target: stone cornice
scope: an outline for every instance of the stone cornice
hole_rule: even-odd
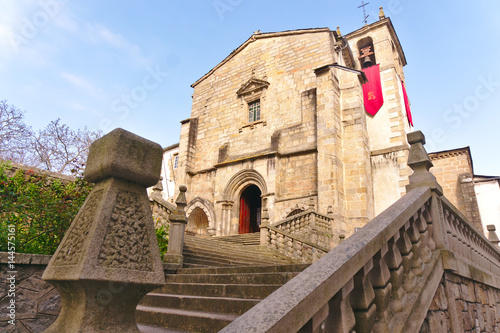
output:
[[[436,152],[429,153],[428,155],[431,160],[431,161],[443,159],[457,156],[462,155],[466,155],[467,157],[469,166],[471,170],[471,173],[474,174],[473,169],[473,163],[469,146],[466,147],[449,150]]]

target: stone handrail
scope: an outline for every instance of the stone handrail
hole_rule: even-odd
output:
[[[313,242],[299,235],[293,235],[286,231],[284,231],[274,227],[268,226],[267,239],[267,247],[272,250],[280,253],[290,258],[292,258],[305,263],[315,262],[317,260],[329,251],[329,247],[318,245],[319,241]]]
[[[442,209],[444,225],[444,247],[453,253],[454,256],[468,263],[469,265],[473,265],[482,269],[500,276],[500,254],[498,246],[491,242],[472,226],[464,221],[467,220],[444,196],[441,201]]]
[[[276,228],[285,231],[292,233],[301,231],[313,227],[317,230],[320,230],[326,233],[332,233],[332,224],[333,218],[323,215],[312,210],[307,210],[307,211],[297,214],[279,221],[272,226]]]
[[[172,213],[176,208],[176,206],[164,200],[161,193],[163,189],[162,182],[162,177],[161,177],[157,184],[153,187],[151,192],[149,198],[151,204],[151,208],[156,225],[162,225],[166,226],[169,222],[169,218]]]
[[[310,263],[315,261],[328,252],[331,247],[333,234],[332,229],[333,218],[317,213],[311,209],[282,220],[269,227],[265,222],[261,226],[261,245],[265,246],[289,257],[303,262]]]
[[[421,132],[413,132],[408,137],[411,146],[408,164],[414,171],[407,189],[407,194],[343,242],[290,281],[226,327],[220,332],[419,332],[445,269],[477,275],[486,283],[487,276],[493,281],[492,285],[500,285],[498,277],[500,272],[500,251],[470,225],[463,216],[443,197],[441,188],[429,170],[432,165],[423,146],[425,140]]]
[[[409,312],[403,312],[411,303],[415,290],[427,276],[423,272],[429,272],[436,260],[435,249],[432,234],[431,203],[431,190],[425,186],[411,191],[392,206],[293,279],[225,328],[222,332],[248,332],[256,328],[255,332],[296,332],[302,329],[306,332],[312,332],[320,326],[324,327],[324,332],[349,332],[353,329],[357,332],[364,332],[388,329],[392,331],[406,322],[389,315],[391,311],[399,311],[403,316]]]

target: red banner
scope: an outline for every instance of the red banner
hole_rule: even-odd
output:
[[[384,103],[381,85],[380,77],[379,64],[362,69],[368,79],[367,83],[363,84],[362,89],[363,87],[364,104],[366,112],[372,115],[376,114]]]
[[[407,117],[409,122],[411,126],[415,126],[413,124],[412,118],[409,101],[406,91],[405,85],[403,81],[401,80],[402,87],[403,91],[403,94],[406,111]]]

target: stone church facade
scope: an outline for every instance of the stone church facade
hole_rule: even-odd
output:
[[[188,229],[212,235],[226,235],[259,231],[262,208],[267,208],[271,224],[313,206],[317,211],[335,217],[334,231],[349,235],[387,207],[404,194],[410,171],[406,164],[409,149],[406,134],[412,130],[407,118],[401,83],[404,79],[403,68],[406,64],[404,53],[390,19],[381,16],[380,20],[344,36],[327,28],[297,30],[273,33],[255,33],[220,63],[192,85],[194,89],[191,116],[182,122],[175,182],[188,186]],[[384,104],[374,117],[365,112],[362,88],[365,78],[360,70],[368,64],[379,64]]]

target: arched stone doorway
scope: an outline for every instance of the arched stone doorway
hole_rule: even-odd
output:
[[[244,189],[240,197],[240,203],[239,234],[252,233],[261,231],[259,227],[261,223],[261,214],[262,202],[261,197],[262,193],[258,186],[254,185],[251,185]]]
[[[231,235],[240,233],[240,207],[242,194],[250,187],[254,186],[259,189],[260,193],[258,204],[258,206],[262,207],[262,198],[268,196],[268,192],[266,182],[260,173],[252,169],[245,169],[239,171],[230,178],[223,191],[222,200],[217,201],[218,206],[216,209],[218,215],[217,234],[220,235]],[[255,211],[260,213],[260,209]]]
[[[208,231],[209,223],[208,218],[204,211],[199,207],[195,207],[191,213],[188,218],[188,222],[186,228],[186,233],[192,233],[202,235],[208,235]]]

